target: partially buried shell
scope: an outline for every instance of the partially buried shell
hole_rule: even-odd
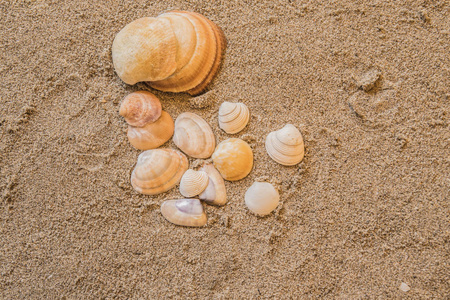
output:
[[[143,194],[152,195],[158,194],[167,191],[176,185],[180,180],[185,171],[188,169],[188,160],[181,152],[170,149],[155,149],[145,151],[139,155],[136,165],[131,176],[131,184],[136,191]]]
[[[231,181],[239,180],[247,176],[251,171],[253,164],[253,154],[249,145],[241,139],[235,138],[230,138],[220,143],[217,147],[212,156],[214,165],[223,177],[225,179]]]
[[[142,127],[148,123],[154,122],[160,118],[162,109],[161,104],[159,100],[156,96],[149,92],[145,91],[138,91],[130,94],[126,96],[123,100],[121,104],[119,114],[125,118],[126,122],[130,125],[137,127]]]
[[[297,164],[303,159],[304,155],[304,144],[302,136],[299,130],[295,126],[288,124],[281,129],[277,131],[272,132],[267,136],[265,146],[268,153],[271,158],[280,164],[289,166]]]
[[[277,191],[272,184],[264,182],[256,182],[245,192],[245,203],[249,210],[256,214],[261,215],[268,215],[278,206],[280,198]]]
[[[170,222],[177,225],[195,227],[200,227],[205,225],[207,221],[206,213],[205,215],[202,205],[198,199],[180,199],[176,200],[168,200],[164,202],[161,206],[161,212],[164,217]]]
[[[242,130],[247,124],[249,120],[249,115],[250,117],[249,111],[246,105],[242,103],[223,102],[219,109],[219,127],[227,133],[232,134],[236,133]]]
[[[134,147],[140,150],[145,150],[154,149],[160,146],[166,142],[172,137],[174,130],[174,124],[173,120],[170,115],[166,112],[162,110],[161,116],[156,122],[152,123],[148,123],[142,127],[128,126],[128,131],[127,135],[130,142]]]
[[[208,185],[209,179],[208,174],[202,171],[197,171],[190,169],[184,173],[181,179],[180,186],[180,192],[183,196],[188,197],[192,197],[198,195],[204,191]]]
[[[208,174],[209,178],[208,186],[206,188],[199,196],[200,200],[204,201],[208,204],[221,206],[226,204],[227,200],[225,184],[223,179],[220,174],[212,164],[208,163],[203,165],[200,169],[200,171],[204,171]]]
[[[175,122],[175,128],[173,140],[177,147],[181,149],[185,153],[190,156],[196,158],[206,158],[210,157],[214,150],[215,144],[215,139],[211,128],[205,120],[199,116],[193,113],[185,112],[178,116]]]

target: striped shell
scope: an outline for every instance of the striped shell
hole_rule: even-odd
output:
[[[246,105],[242,103],[223,102],[219,109],[219,127],[227,133],[232,134],[237,133],[243,129],[247,124],[249,120],[249,115],[250,117],[249,111]]]
[[[207,173],[209,177],[208,185],[204,191],[199,195],[199,199],[204,201],[208,204],[213,205],[225,205],[227,201],[226,190],[224,181],[222,177],[215,167],[211,164],[204,164],[199,170]]]
[[[124,117],[127,123],[132,126],[139,127],[143,127],[148,123],[152,123],[159,119],[161,115],[162,110],[160,101],[156,96],[149,92],[145,91],[138,91],[130,94],[125,97],[122,102],[120,108],[119,114]]]
[[[183,196],[188,197],[192,197],[198,195],[204,191],[208,185],[209,179],[208,174],[202,171],[197,171],[190,169],[184,173],[181,179],[180,186],[180,192]]]
[[[267,136],[265,145],[267,152],[271,158],[280,164],[288,166],[298,164],[303,159],[304,155],[304,144],[302,136],[299,130],[295,126],[288,124],[281,129],[277,131],[272,132]]]
[[[182,226],[199,227],[206,225],[207,219],[206,215],[204,212],[203,207],[201,203],[198,199],[179,199],[177,200],[168,200],[164,202],[161,206],[161,214],[170,222],[174,224]]]

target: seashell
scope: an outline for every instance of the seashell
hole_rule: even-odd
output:
[[[152,123],[147,123],[144,127],[140,127],[128,126],[128,131],[127,135],[130,143],[137,149],[141,150],[145,150],[154,149],[162,145],[169,140],[172,136],[174,132],[174,122],[170,115],[166,112],[162,110],[161,116],[156,122]]]
[[[144,151],[140,154],[131,176],[131,184],[136,191],[143,194],[153,195],[165,192],[175,186],[180,180],[185,171],[188,169],[188,161],[185,155],[176,150],[168,149],[156,149]]]
[[[112,49],[112,57],[115,70],[119,77],[127,84],[134,84],[141,81],[156,81],[164,79],[172,75],[177,70],[177,62],[176,62],[178,42],[174,32],[171,27],[170,21],[164,18],[157,18],[145,17],[136,20],[125,26],[116,36],[113,42]]]
[[[265,182],[256,182],[245,192],[245,203],[249,210],[256,214],[261,215],[267,215],[271,213],[278,205],[280,199],[279,194],[272,184]]]
[[[177,225],[195,227],[200,227],[205,225],[207,221],[207,218],[204,212],[203,207],[201,203],[198,199],[179,199],[177,200],[170,200],[164,201],[161,207],[161,212],[164,217],[170,222]]]
[[[251,171],[253,164],[253,154],[249,145],[241,139],[235,138],[230,138],[220,143],[217,147],[212,156],[214,165],[220,173],[224,179],[231,181],[237,181],[247,176]]]
[[[175,129],[173,139],[174,142],[178,148],[188,155],[195,158],[206,158],[210,157],[214,150],[215,144],[215,139],[211,128],[205,120],[199,116],[193,113],[185,112],[178,116],[175,122]]]
[[[280,164],[289,166],[297,164],[303,159],[304,155],[304,144],[302,136],[299,130],[295,126],[288,124],[281,129],[277,131],[272,132],[267,136],[265,145],[268,153],[271,158]]]
[[[200,169],[200,171],[204,171],[208,174],[209,178],[208,186],[206,188],[199,196],[200,200],[204,200],[207,204],[216,205],[225,205],[227,201],[226,194],[226,190],[224,180],[220,174],[212,164],[204,164]]]
[[[132,93],[128,95],[124,98],[120,107],[119,114],[125,118],[126,122],[130,125],[137,127],[143,127],[145,124],[154,122],[160,118],[161,114],[161,104],[159,100],[156,96],[149,92],[145,91],[138,91]]]
[[[189,169],[184,174],[181,179],[180,186],[180,192],[183,196],[188,197],[192,197],[198,195],[204,191],[208,185],[209,179],[208,175],[206,172]]]
[[[219,109],[219,127],[227,133],[232,134],[236,133],[242,130],[247,124],[249,120],[249,115],[250,117],[249,111],[246,105],[242,103],[223,102]]]

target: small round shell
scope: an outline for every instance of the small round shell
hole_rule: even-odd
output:
[[[220,173],[224,179],[231,181],[237,181],[247,176],[251,171],[253,164],[253,154],[249,145],[243,140],[236,138],[230,138],[220,143],[213,154],[212,157],[214,165]]]
[[[205,120],[199,116],[193,113],[185,112],[178,116],[175,122],[175,129],[173,139],[174,142],[178,148],[188,155],[195,158],[206,158],[210,157],[214,150],[215,144],[215,139],[211,128]]]
[[[164,217],[170,222],[174,224],[182,226],[199,227],[206,225],[207,219],[206,215],[204,212],[203,207],[201,203],[198,199],[179,199],[177,200],[168,200],[164,202],[161,206],[161,212]]]
[[[299,130],[295,126],[288,124],[281,129],[277,131],[272,132],[267,136],[265,145],[267,152],[272,159],[281,164],[289,166],[297,164],[303,159],[304,155],[304,144],[302,136]]]
[[[125,97],[122,102],[120,107],[119,114],[124,117],[127,123],[132,126],[138,127],[142,127],[148,123],[154,122],[160,118],[162,109],[161,104],[159,100],[156,96],[149,92],[145,91],[138,91],[130,94]]]
[[[247,124],[249,120],[249,115],[250,117],[249,111],[246,105],[242,103],[223,102],[219,109],[219,127],[227,133],[232,134],[237,133],[243,129]]]
[[[208,185],[209,179],[208,174],[202,171],[197,171],[190,169],[184,173],[181,179],[180,186],[180,192],[183,196],[188,197],[192,197],[198,195],[204,191]]]
[[[208,185],[204,191],[199,195],[200,200],[204,201],[208,204],[221,206],[226,204],[227,200],[225,184],[223,178],[213,165],[209,163],[210,164],[204,164],[199,170],[207,173],[209,177],[209,181]]]
[[[161,117],[157,121],[153,123],[148,123],[143,127],[138,127],[128,126],[128,131],[127,135],[130,143],[137,149],[141,150],[145,150],[154,149],[162,145],[166,142],[172,137],[174,130],[174,124],[173,120],[170,115],[166,111],[162,111]]]
[[[278,206],[280,198],[277,191],[272,184],[264,182],[256,182],[245,192],[245,203],[249,210],[258,215],[268,215]]]
[[[165,192],[175,186],[180,180],[185,171],[188,169],[188,161],[185,155],[178,151],[170,149],[156,149],[144,151],[140,154],[131,176],[131,184],[136,191],[143,194],[153,195]]]

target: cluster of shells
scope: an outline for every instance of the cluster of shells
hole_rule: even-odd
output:
[[[139,91],[127,95],[122,101],[119,113],[128,124],[128,138],[131,145],[140,150],[145,150],[139,156],[131,177],[131,185],[137,192],[148,195],[154,195],[166,192],[179,184],[180,193],[184,198],[164,201],[161,207],[161,213],[169,221],[177,225],[198,227],[206,225],[207,219],[201,201],[211,205],[221,206],[227,204],[227,195],[224,180],[235,181],[245,178],[253,169],[253,151],[246,142],[238,138],[228,138],[217,145],[211,126],[201,117],[196,114],[188,112],[181,113],[174,122],[171,116],[163,110],[160,100],[149,91]],[[113,59],[117,74],[127,83],[133,84],[139,81],[146,81],[154,88],[166,91],[185,91],[191,94],[196,94],[202,91],[218,70],[225,49],[226,41],[219,27],[204,17],[196,13],[175,11],[163,14],[155,18],[141,18],[129,24],[117,34],[113,44]],[[282,128],[269,134],[266,140],[266,149],[270,157],[277,162],[284,165],[295,165],[304,158],[304,146],[302,136],[295,126],[288,124]],[[264,182],[256,182],[245,192],[245,203],[250,211],[258,215],[269,215],[279,205],[279,194],[272,184]],[[223,102],[219,109],[218,122],[221,129],[230,134],[238,133],[246,127],[250,118],[249,108],[243,103]],[[189,169],[188,155],[193,158],[204,159],[212,158],[212,163],[205,162],[195,169]],[[179,150],[158,148],[171,138]],[[175,53],[171,50],[174,43]],[[213,52],[214,59],[209,59]]]

